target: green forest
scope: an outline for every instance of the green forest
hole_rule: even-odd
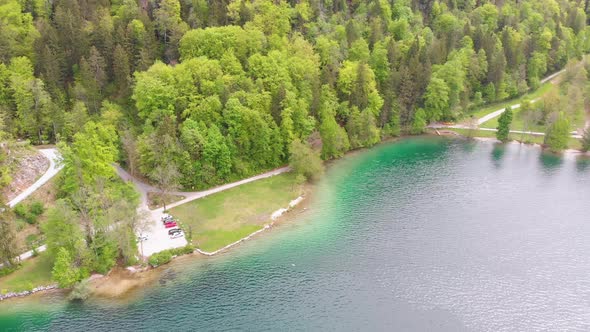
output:
[[[588,1],[546,0],[347,0],[97,0],[0,0],[0,115],[3,140],[29,140],[33,145],[57,144],[64,157],[64,169],[59,178],[59,201],[50,213],[45,229],[49,252],[56,261],[61,278],[67,286],[93,271],[106,272],[118,261],[134,262],[137,194],[117,177],[112,164],[118,161],[132,173],[165,187],[197,190],[248,177],[289,163],[291,147],[317,149],[324,160],[341,157],[348,150],[371,146],[389,137],[421,133],[430,121],[455,121],[469,115],[477,107],[518,97],[541,85],[540,79],[590,52],[590,30],[587,25]],[[13,257],[14,251],[7,245],[0,249],[0,261]]]

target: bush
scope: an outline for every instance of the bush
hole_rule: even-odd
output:
[[[87,299],[89,297],[90,293],[89,285],[89,281],[88,279],[84,279],[76,284],[75,285],[72,291],[68,297],[70,301],[83,301]]]
[[[570,124],[568,120],[562,112],[558,117],[548,128],[545,137],[544,143],[548,146],[551,151],[555,152],[559,152],[567,148],[569,138],[570,134]]]
[[[179,256],[193,253],[195,249],[193,245],[189,244],[183,247],[171,249],[173,257],[174,256]]]
[[[13,212],[19,217],[24,218],[22,219],[26,218],[26,217],[28,213],[26,206],[23,204],[18,204],[13,208]]]
[[[0,269],[0,277],[2,277],[10,274],[17,270],[20,266],[21,265],[14,265],[6,267]]]
[[[167,263],[171,261],[172,257],[172,254],[170,250],[167,250],[151,255],[148,261],[151,266],[156,267]]]
[[[167,263],[171,261],[174,256],[179,256],[189,254],[194,252],[194,246],[190,244],[183,247],[170,249],[162,251],[158,253],[152,255],[148,260],[148,262],[151,266],[156,267]]]
[[[30,214],[37,216],[39,216],[44,213],[45,209],[43,203],[38,201],[34,201],[29,207],[29,210]]]
[[[32,203],[28,206],[24,204],[19,204],[15,206],[13,210],[16,215],[27,223],[32,225],[37,223],[38,216],[44,213],[45,209],[43,203],[37,201]]]

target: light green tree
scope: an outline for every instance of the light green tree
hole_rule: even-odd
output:
[[[325,84],[322,88],[319,113],[320,113],[321,124],[319,129],[322,140],[322,150],[321,155],[323,159],[329,159],[336,158],[341,156],[350,149],[350,145],[346,131],[337,123],[335,118],[338,106],[338,101],[332,89]]]
[[[64,168],[62,178],[63,180],[61,188],[64,192],[71,194],[83,186],[93,186],[98,178],[107,179],[111,179],[115,176],[115,172],[112,166],[118,156],[117,144],[118,140],[115,130],[112,126],[90,121],[84,127],[82,131],[74,135],[72,144],[68,146],[64,143],[59,145],[63,158]]]
[[[427,117],[429,121],[435,121],[440,120],[447,111],[449,107],[449,88],[445,82],[445,81],[437,77],[433,77],[430,82],[427,88],[426,92],[424,96],[425,110]]]
[[[570,125],[569,121],[566,116],[561,112],[557,117],[555,121],[549,125],[545,137],[544,144],[547,145],[550,150],[554,152],[559,152],[567,148],[568,144],[568,140],[570,135]]]
[[[309,181],[315,181],[323,174],[324,168],[321,160],[319,154],[312,149],[307,143],[302,143],[300,140],[296,139],[291,143],[290,150],[289,164],[295,174],[304,176]]]
[[[42,224],[42,229],[46,239],[47,251],[48,256],[52,259],[56,259],[59,251],[63,249],[67,250],[71,258],[78,258],[81,253],[82,249],[85,245],[81,228],[79,222],[79,216],[65,200],[58,200],[53,208],[48,210],[46,222]]]
[[[426,127],[427,123],[426,117],[426,113],[423,108],[419,108],[414,115],[414,117],[410,131],[411,134],[415,135],[422,134],[424,131]]]
[[[52,275],[53,279],[57,282],[60,288],[69,288],[73,286],[79,281],[81,276],[79,268],[75,267],[71,256],[67,249],[63,248],[60,248],[57,254],[56,260],[52,270]]]

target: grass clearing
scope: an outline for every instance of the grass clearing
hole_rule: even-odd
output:
[[[513,119],[511,125],[511,130],[523,130],[524,126],[524,121],[522,117],[522,113],[520,108],[511,110],[513,111]],[[499,116],[486,122],[481,125],[482,128],[490,128],[494,129],[498,127],[498,122]],[[546,132],[546,126],[535,124],[531,124],[526,131],[542,132]]]
[[[484,106],[466,114],[469,116],[473,116],[478,119],[490,113],[507,107],[521,102],[526,99],[532,100],[540,97],[556,87],[555,85],[549,82],[546,82],[537,89],[519,97],[499,102]]]
[[[270,221],[270,217],[273,212],[281,208],[287,207],[290,201],[298,197],[301,193],[301,186],[297,182],[293,173],[289,172],[249,183],[196,200],[170,209],[170,214],[179,219],[184,229],[192,232],[192,240],[193,244],[205,251],[214,251],[240,239],[261,228]]]
[[[7,275],[0,278],[0,292],[4,293],[9,292],[19,292],[31,289],[38,286],[46,286],[54,283],[51,276],[52,266],[51,261],[45,255],[41,255],[22,262],[22,266],[17,270]]]
[[[21,251],[27,251],[39,246],[42,241],[43,243],[43,234],[41,233],[40,226],[44,223],[47,218],[47,213],[48,209],[54,206],[57,199],[59,173],[24,200],[20,204],[28,206],[35,202],[42,202],[45,209],[44,213],[37,217],[37,224],[29,224],[21,220],[17,221],[17,242]]]
[[[522,113],[520,108],[516,108],[518,109],[513,109],[513,119],[511,125],[511,130],[523,130],[524,126],[524,121],[522,117]],[[575,131],[579,128],[583,128],[585,124],[585,120],[582,116],[572,121],[570,120],[571,131]],[[491,128],[495,129],[498,125],[498,121],[499,117],[496,117],[480,125],[480,127],[485,128]],[[545,132],[547,128],[545,125],[531,124],[526,131]]]

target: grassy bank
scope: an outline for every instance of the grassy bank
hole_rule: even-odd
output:
[[[522,113],[521,108],[513,109],[513,119],[510,127],[514,130],[524,130],[524,121]],[[570,131],[574,131],[579,128],[583,128],[585,124],[585,121],[584,117],[579,117],[581,118],[577,119],[570,124]],[[494,129],[498,127],[498,123],[499,117],[496,117],[482,124],[481,127],[486,128],[490,128]],[[547,129],[545,125],[531,124],[525,131],[545,132]]]
[[[19,269],[6,276],[0,277],[0,292],[4,293],[11,292],[19,292],[32,289],[37,286],[46,286],[54,283],[51,278],[52,265],[49,259],[43,255],[24,261]]]
[[[544,141],[544,136],[526,134],[510,133],[509,138],[510,140],[519,141],[525,143],[534,144],[538,144],[542,145]],[[452,131],[464,136],[480,137],[489,138],[496,138],[496,132],[483,130],[475,130],[471,131],[467,129],[452,129],[448,128],[444,130]],[[581,143],[579,139],[574,138],[570,137],[568,143],[568,148],[577,150],[581,149]]]
[[[260,229],[270,221],[270,216],[274,211],[287,206],[290,201],[301,195],[301,187],[297,182],[293,173],[286,173],[252,182],[181,205],[170,210],[170,214],[179,219],[186,231],[192,231],[192,243],[201,249],[207,251],[215,251]]]
[[[58,176],[55,176],[23,201],[19,205],[28,210],[33,203],[40,203],[43,205],[44,209],[43,213],[28,222],[22,217],[17,216],[16,222],[17,228],[17,242],[20,252],[24,252],[40,246],[44,240],[40,227],[45,221],[47,217],[47,212],[49,208],[55,205],[57,194],[57,186]]]
[[[488,105],[476,109],[469,113],[468,115],[479,119],[488,114],[498,110],[503,109],[507,107],[512,105],[521,103],[524,99],[533,100],[539,98],[556,87],[555,85],[549,82],[546,82],[537,89],[519,97]]]

